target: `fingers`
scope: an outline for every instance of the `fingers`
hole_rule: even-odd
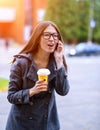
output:
[[[48,83],[46,81],[42,80],[38,81],[37,81],[35,85],[35,86],[32,87],[29,91],[29,95],[30,97],[41,92],[46,91],[47,91],[48,87]]]
[[[60,40],[58,43],[58,50],[59,52],[63,50],[63,44]]]
[[[63,43],[59,40],[58,44],[59,46],[63,46]]]
[[[36,83],[37,88],[39,86],[48,85],[48,83],[44,80],[38,80]]]
[[[48,85],[48,83],[43,80],[39,80],[41,81],[37,81],[35,86],[37,90],[37,91],[41,92],[42,91],[47,91]]]

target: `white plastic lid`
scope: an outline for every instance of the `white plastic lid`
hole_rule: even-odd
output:
[[[41,68],[43,69],[39,69],[37,72],[38,75],[49,75],[50,73],[49,69]]]

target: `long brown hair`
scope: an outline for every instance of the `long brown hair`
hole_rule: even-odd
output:
[[[63,43],[62,35],[61,37],[60,31],[56,24],[50,21],[42,21],[38,23],[34,29],[32,34],[29,40],[26,45],[19,53],[19,54],[26,53],[36,53],[39,45],[41,36],[43,32],[49,25],[53,26],[56,30],[59,36],[59,41],[60,39]],[[67,71],[67,65],[64,57],[63,55],[63,59],[64,65]],[[13,63],[16,59],[15,57],[13,60]]]

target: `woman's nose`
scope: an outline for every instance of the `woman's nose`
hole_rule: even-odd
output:
[[[53,36],[51,35],[49,40],[54,40]]]

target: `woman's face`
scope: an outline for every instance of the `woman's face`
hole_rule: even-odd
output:
[[[56,30],[53,26],[49,25],[44,31],[42,34],[40,41],[40,48],[46,52],[50,53],[54,52],[55,49],[59,40],[59,38],[58,34]]]

